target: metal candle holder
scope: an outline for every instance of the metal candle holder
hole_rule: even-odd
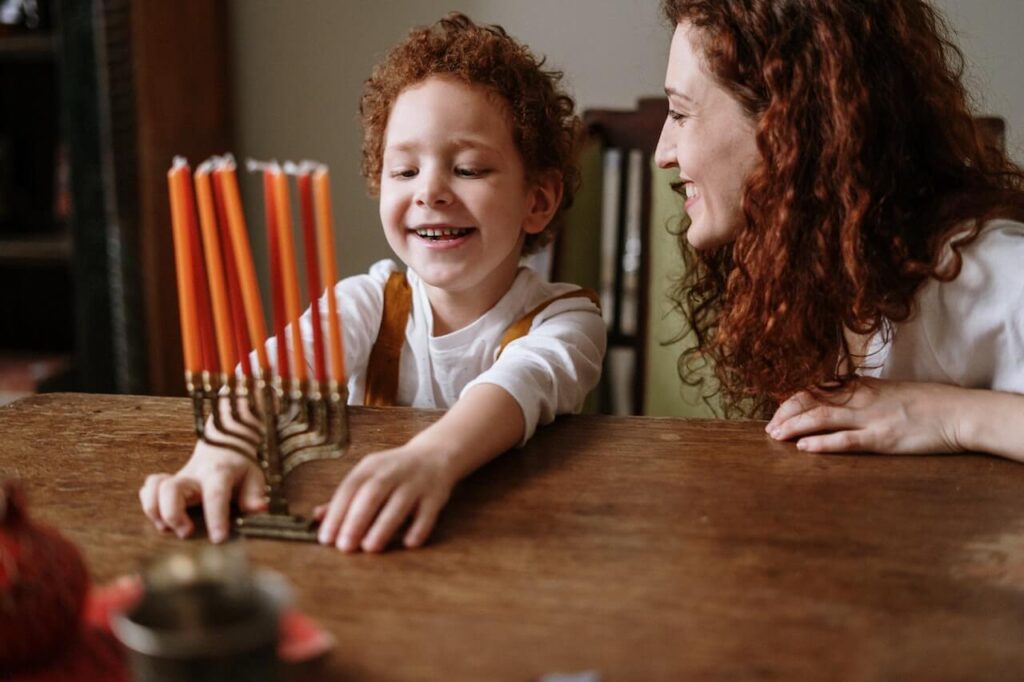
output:
[[[236,531],[245,536],[295,540],[315,541],[317,522],[291,513],[284,489],[285,480],[296,467],[306,462],[340,457],[349,441],[347,410],[347,388],[332,379],[322,391],[318,381],[294,382],[285,391],[279,376],[269,381],[262,377],[235,377],[221,373],[215,386],[209,372],[203,371],[196,383],[191,373],[186,373],[187,390],[192,399],[195,430],[199,439],[213,446],[228,448],[255,462],[264,474],[268,506],[267,512],[238,517],[235,522]],[[217,437],[221,434],[241,440],[255,450],[255,455],[247,448]],[[246,425],[250,430],[232,428],[224,422],[224,414],[230,414],[234,422]],[[208,430],[207,419],[212,421],[215,433]]]

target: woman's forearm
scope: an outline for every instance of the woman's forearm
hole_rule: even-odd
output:
[[[999,455],[1024,463],[1024,395],[1006,392],[987,390],[970,390],[965,392],[965,399],[958,409],[958,431],[960,443],[965,449]]]

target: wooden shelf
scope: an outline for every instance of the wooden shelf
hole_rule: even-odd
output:
[[[50,34],[44,33],[30,34],[0,35],[0,60],[4,61],[21,60],[35,60],[52,59],[55,53],[55,38]]]
[[[6,265],[19,264],[66,264],[70,262],[72,247],[70,236],[65,230],[51,235],[36,237],[6,237],[0,236],[0,264]]]

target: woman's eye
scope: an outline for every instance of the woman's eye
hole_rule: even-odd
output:
[[[669,118],[675,122],[680,124],[684,123],[688,116],[679,112],[669,109],[668,114]]]

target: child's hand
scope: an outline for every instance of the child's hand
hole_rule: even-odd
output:
[[[401,447],[372,454],[360,461],[340,484],[329,503],[316,508],[313,515],[322,521],[318,537],[320,544],[335,544],[340,550],[353,551],[361,547],[364,551],[375,552],[383,550],[392,536],[408,517],[414,519],[403,539],[405,547],[416,547],[424,543],[433,527],[440,511],[449,498],[455,480],[441,458],[410,443]]]
[[[186,511],[187,507],[202,502],[208,534],[212,542],[218,543],[228,539],[229,503],[237,490],[240,509],[245,512],[259,511],[266,508],[263,476],[255,462],[234,451],[199,441],[186,465],[174,475],[162,473],[149,475],[138,494],[144,511],[159,531],[173,530],[180,538],[188,537],[194,530],[194,525]]]

